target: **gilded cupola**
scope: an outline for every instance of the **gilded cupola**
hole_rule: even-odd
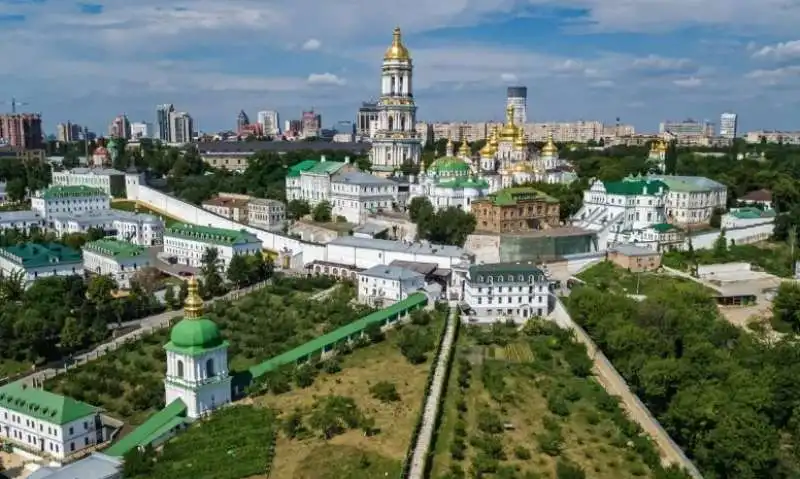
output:
[[[410,55],[408,49],[402,44],[402,35],[400,27],[396,27],[393,32],[393,38],[392,43],[386,51],[384,57],[384,61],[410,61]]]
[[[460,147],[458,152],[459,156],[468,157],[472,155],[471,149],[469,146],[468,141],[464,140]]]
[[[503,127],[500,133],[500,139],[504,141],[508,141],[513,142],[521,133],[520,129],[514,122],[514,105],[508,105],[506,109],[506,122]]]
[[[552,133],[549,133],[547,140],[541,151],[542,155],[554,156],[559,152],[554,142]]]
[[[518,150],[523,150],[527,148],[528,144],[526,139],[524,133],[521,132],[514,140],[513,147]]]

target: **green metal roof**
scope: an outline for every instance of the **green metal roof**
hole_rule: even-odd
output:
[[[663,189],[663,193],[667,193],[668,189],[667,185],[663,182],[658,180],[643,179],[641,180],[627,180],[612,182],[603,182],[607,194],[620,195],[658,195],[659,189]]]
[[[140,446],[144,446],[156,439],[162,434],[168,430],[166,427],[171,424],[173,428],[176,424],[176,419],[185,417],[187,411],[187,407],[181,399],[176,399],[168,405],[153,415],[133,431],[129,433],[103,452],[108,455],[114,457],[122,457],[128,452]]]
[[[545,277],[544,273],[541,269],[531,262],[507,262],[503,263],[496,263],[473,265],[469,268],[470,278],[474,281],[479,276],[502,276],[505,282],[510,274],[513,278],[513,282],[517,282],[519,274],[524,276],[523,281],[528,281],[528,276],[531,275]]]
[[[228,342],[223,340],[219,328],[214,322],[207,318],[184,318],[171,329],[170,340],[164,347],[166,350],[182,354],[193,355],[201,354],[213,349],[228,346]]]
[[[106,196],[103,190],[83,185],[78,185],[76,186],[52,186],[44,190],[42,196],[46,199],[54,199],[74,197]]]
[[[292,177],[297,177],[301,175],[301,172],[309,170],[317,164],[317,161],[313,160],[304,160],[300,162],[290,167],[289,167],[288,171],[287,176]]]
[[[50,423],[62,425],[81,419],[96,413],[99,409],[86,403],[40,389],[25,385],[22,380],[0,387],[0,407]]]
[[[176,236],[207,243],[225,246],[239,245],[261,241],[255,235],[244,230],[239,231],[226,229],[203,226],[181,223],[177,223],[166,228],[165,234],[171,236]]]
[[[405,299],[379,311],[370,314],[333,331],[318,337],[298,347],[274,357],[269,360],[250,368],[251,377],[259,377],[284,365],[293,363],[314,353],[321,350],[326,346],[332,345],[362,331],[372,324],[380,323],[411,308],[421,307],[429,302],[425,293],[414,293]]]
[[[82,257],[81,252],[57,243],[50,243],[42,244],[29,242],[22,244],[4,247],[0,248],[0,254],[7,259],[26,268],[33,268],[59,264],[82,263]]]
[[[343,162],[323,161],[318,161],[314,166],[304,172],[310,174],[331,175],[336,173],[347,164]]]
[[[680,231],[680,228],[679,228],[674,225],[666,223],[661,223],[657,224],[654,224],[649,227],[653,228],[656,232],[663,233],[671,231]]]
[[[469,177],[465,178],[455,178],[435,184],[438,187],[455,189],[468,188],[488,188],[489,186],[488,182],[482,179],[477,179]]]
[[[775,210],[761,210],[757,208],[753,207],[742,207],[730,211],[730,214],[739,219],[749,219],[768,218],[776,216]]]
[[[488,198],[497,206],[511,206],[515,205],[520,201],[526,201],[537,200],[552,203],[560,202],[555,198],[545,194],[531,187],[509,187],[488,195]]]
[[[112,239],[102,239],[86,243],[82,249],[97,253],[104,256],[120,259],[133,258],[145,254],[145,248],[140,246],[125,242]]]
[[[460,158],[450,156],[447,156],[436,159],[425,172],[429,174],[435,174],[441,176],[465,175],[470,173],[471,169],[468,163],[464,160]]]

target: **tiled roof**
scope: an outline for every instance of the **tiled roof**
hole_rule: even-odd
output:
[[[54,264],[71,263],[80,263],[82,259],[80,252],[73,249],[57,243],[38,244],[29,242],[0,248],[0,254],[6,258],[26,268],[40,267]]]
[[[129,243],[112,239],[102,239],[86,243],[82,249],[94,252],[104,256],[121,259],[126,258],[132,258],[145,254],[145,248]]]
[[[742,207],[730,211],[731,215],[739,219],[749,219],[768,218],[776,216],[775,210],[765,210],[763,211],[757,208],[751,207]]]
[[[202,242],[215,244],[225,246],[238,245],[255,242],[261,242],[255,235],[244,230],[239,231],[203,226],[179,223],[166,228],[165,232],[165,236],[175,236]]]
[[[398,266],[386,265],[377,265],[361,272],[360,274],[366,276],[392,280],[397,281],[401,281],[418,278],[424,278],[422,274],[412,270]]]
[[[50,423],[59,425],[63,425],[96,413],[98,409],[88,404],[40,389],[29,386],[20,381],[0,387],[0,407]]]
[[[627,180],[612,182],[603,182],[607,194],[620,195],[655,195],[659,193],[659,190],[663,190],[663,193],[667,193],[667,184],[657,180],[641,179],[643,180]]]

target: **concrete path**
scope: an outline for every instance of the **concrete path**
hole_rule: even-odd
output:
[[[410,479],[422,479],[424,474],[428,455],[431,445],[438,412],[440,399],[444,389],[444,379],[453,347],[457,323],[460,320],[456,310],[451,310],[449,314],[445,333],[432,382],[424,407],[422,425],[415,445],[408,477]]]
[[[95,360],[125,343],[136,340],[155,331],[169,326],[173,318],[179,318],[183,315],[179,309],[178,311],[169,311],[137,320],[140,328],[99,345],[92,350],[75,356],[70,359],[52,363],[46,367],[35,371],[25,376],[13,380],[22,380],[34,386],[38,386],[45,380],[65,372],[69,368]],[[269,283],[264,282],[245,288],[230,292],[223,296],[206,301],[207,306],[219,300],[237,299],[247,294],[261,289]]]
[[[675,464],[683,468],[695,479],[702,479],[702,475],[682,450],[671,438],[647,408],[630,389],[624,379],[584,330],[576,323],[572,319],[561,301],[557,300],[552,317],[559,326],[573,331],[577,340],[585,345],[589,356],[593,362],[593,372],[598,381],[606,390],[610,394],[619,398],[630,419],[636,422],[649,437],[655,442],[661,453],[662,462],[666,465]]]

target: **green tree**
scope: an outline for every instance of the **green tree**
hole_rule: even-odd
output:
[[[718,237],[715,241],[713,245],[713,253],[715,258],[721,260],[727,258],[728,254],[728,244],[725,229],[722,229]]]
[[[249,279],[253,276],[250,271],[250,267],[251,263],[248,259],[248,255],[237,254],[232,257],[228,265],[227,275],[227,279],[236,286],[237,289],[242,287],[247,284]]]
[[[87,294],[88,299],[96,304],[101,306],[109,304],[113,298],[112,297],[112,293],[117,289],[117,285],[113,278],[107,275],[95,275],[89,280]]]
[[[394,383],[386,381],[381,381],[371,386],[369,390],[371,395],[380,401],[386,403],[395,402],[400,400],[400,396]]]
[[[142,450],[137,447],[125,454],[123,464],[123,476],[127,478],[148,477],[153,473],[155,456],[152,447],[148,446]]]
[[[311,213],[309,205],[306,201],[297,199],[295,199],[290,201],[287,205],[286,210],[286,214],[288,218],[296,220],[301,218]]]
[[[425,197],[414,197],[409,203],[408,208],[409,217],[413,223],[417,223],[424,221],[432,217],[434,213],[434,209],[430,201]]]
[[[725,213],[725,210],[722,208],[715,208],[713,211],[709,221],[709,225],[713,228],[720,228],[721,224],[722,217]]]
[[[213,296],[220,295],[223,291],[223,281],[220,272],[223,263],[220,257],[218,248],[213,247],[208,247],[204,252],[201,258],[201,265],[200,272],[203,278],[203,282],[206,294]]]
[[[10,200],[14,202],[20,202],[24,200],[27,192],[27,186],[25,180],[22,178],[15,178],[7,182],[6,187],[6,192]]]
[[[665,174],[675,175],[677,171],[678,162],[677,141],[673,140],[668,143],[667,150],[665,156]]]
[[[81,326],[76,318],[69,316],[65,321],[60,333],[61,341],[61,347],[68,351],[73,351],[78,349],[85,344],[86,332]]]
[[[788,281],[782,282],[773,301],[772,309],[774,319],[781,322],[791,325],[794,331],[800,332],[800,285]]]
[[[174,289],[171,285],[167,285],[164,295],[164,301],[170,310],[176,310],[180,306],[177,300]]]
[[[331,204],[327,201],[322,201],[315,206],[312,213],[312,217],[315,222],[321,222],[323,223],[331,221],[331,216],[332,208]]]

